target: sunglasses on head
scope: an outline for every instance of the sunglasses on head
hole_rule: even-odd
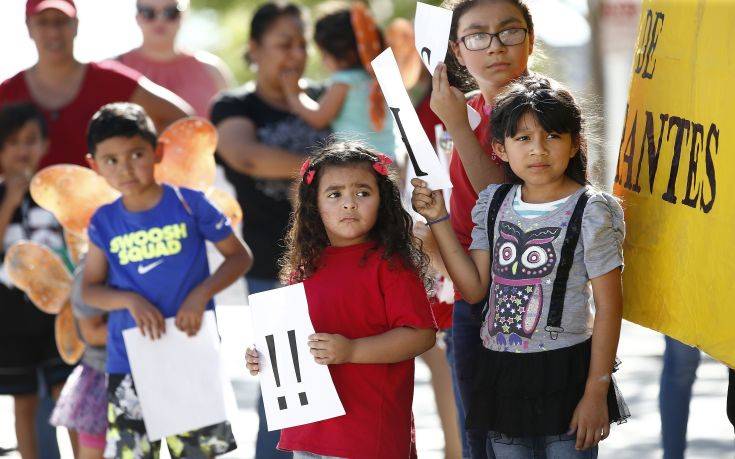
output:
[[[137,12],[145,21],[152,21],[156,19],[156,17],[160,17],[165,20],[171,22],[179,19],[181,15],[181,11],[178,5],[170,5],[158,11],[153,7],[141,5],[137,5]]]

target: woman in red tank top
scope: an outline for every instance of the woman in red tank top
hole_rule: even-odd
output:
[[[88,121],[101,106],[111,102],[126,101],[140,104],[153,120],[159,130],[176,120],[192,112],[191,107],[177,96],[118,63],[95,63],[83,64],[74,58],[74,41],[78,26],[76,7],[73,0],[28,0],[26,6],[26,16],[29,35],[34,42],[38,53],[38,62],[0,84],[0,104],[27,101],[34,103],[43,113],[49,128],[49,151],[42,161],[40,167],[61,163],[86,164],[84,157],[86,153],[85,133]]]
[[[78,25],[76,5],[73,0],[28,0],[26,4],[26,22],[29,34],[37,49],[38,61],[31,67],[0,83],[0,106],[16,102],[30,102],[40,110],[47,125],[48,149],[38,167],[61,163],[86,164],[84,157],[87,151],[85,138],[87,125],[91,117],[101,106],[111,102],[128,101],[141,105],[155,121],[159,129],[188,113],[191,109],[184,101],[119,63],[81,63],[74,58],[74,41]],[[49,408],[38,399],[37,379],[21,387],[3,381],[0,393],[18,395],[15,399],[16,426],[19,450],[24,457],[36,457],[39,451],[48,454],[57,449],[55,429],[48,422]],[[63,364],[59,357],[47,358],[55,350],[43,349],[42,353],[34,349],[24,349],[33,355],[33,368],[42,373],[51,396],[56,399],[71,368]],[[27,320],[17,320],[12,324],[18,328],[43,331],[43,324],[38,321],[37,316],[32,316]],[[2,345],[3,349],[11,349],[16,354],[22,345],[19,339],[5,336]],[[5,360],[0,363],[0,372],[12,369],[17,363]],[[38,437],[34,424],[36,416],[45,418],[39,424]],[[76,450],[76,436],[71,437]],[[52,331],[50,343],[54,342]]]
[[[180,96],[193,107],[198,116],[208,117],[211,100],[218,92],[232,86],[233,78],[225,63],[212,54],[202,51],[193,53],[176,47],[176,39],[188,7],[188,0],[138,0],[136,20],[143,36],[143,42],[140,47],[129,51],[118,58],[120,62],[140,72],[151,80]]]

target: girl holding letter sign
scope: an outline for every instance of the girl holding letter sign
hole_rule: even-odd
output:
[[[360,459],[409,457],[411,449],[412,403],[414,379],[414,358],[434,346],[436,327],[426,294],[428,261],[412,231],[412,219],[402,207],[399,188],[388,157],[356,142],[331,144],[303,164],[295,211],[287,240],[288,251],[282,262],[282,279],[288,283],[303,282],[309,306],[309,314],[316,332],[307,343],[316,362],[328,366],[346,415],[282,430],[278,448],[294,452],[295,458],[305,453]],[[259,372],[259,354],[252,346],[246,353],[247,368],[253,376]]]
[[[472,213],[474,225],[469,256],[465,253],[448,222],[442,191],[429,189],[424,181],[414,178],[413,206],[429,223],[448,271],[466,301],[482,304],[483,321],[479,335],[483,348],[477,357],[470,402],[467,406],[467,427],[487,432],[487,454],[499,458],[557,457],[587,459],[597,458],[597,444],[610,434],[610,422],[620,422],[630,416],[612,378],[622,317],[622,245],[625,235],[622,209],[615,198],[588,185],[584,118],[570,93],[553,80],[533,75],[511,85],[497,99],[492,115],[492,146],[505,163],[512,183],[489,186],[481,192]]]
[[[492,101],[510,82],[528,73],[528,64],[534,43],[534,24],[527,5],[521,0],[446,0],[441,6],[453,10],[446,65],[441,62],[435,70],[432,85],[431,107],[444,124],[454,143],[448,174],[453,186],[450,201],[450,221],[460,243],[466,252],[470,248],[472,226],[471,211],[477,199],[477,194],[492,183],[504,183],[507,179],[499,159],[494,152],[490,140],[490,117]],[[460,419],[468,402],[472,386],[472,376],[476,359],[482,347],[479,337],[481,307],[471,304],[464,298],[459,298],[454,305],[452,331],[453,365],[460,397]],[[463,454],[484,457],[486,433],[479,431],[468,430],[463,437]],[[480,113],[481,122],[473,132],[467,120],[467,104]],[[462,422],[461,431],[466,431]]]

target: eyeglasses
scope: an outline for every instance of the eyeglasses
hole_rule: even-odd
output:
[[[479,51],[492,47],[493,38],[497,37],[499,43],[503,46],[512,46],[520,44],[525,40],[527,33],[527,29],[523,28],[509,28],[493,34],[484,32],[475,33],[467,35],[459,39],[469,51]]]
[[[178,20],[181,15],[181,8],[177,5],[171,5],[166,7],[159,11],[149,6],[137,5],[137,13],[146,21],[153,22],[158,16],[168,22],[172,22]]]

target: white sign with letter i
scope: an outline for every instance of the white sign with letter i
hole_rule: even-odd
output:
[[[388,48],[372,61],[372,66],[386,101],[399,129],[402,140],[406,148],[415,176],[425,181],[432,190],[444,189],[452,187],[448,172],[443,168],[433,147],[421,125],[412,103],[405,89],[398,65],[392,50]]]

